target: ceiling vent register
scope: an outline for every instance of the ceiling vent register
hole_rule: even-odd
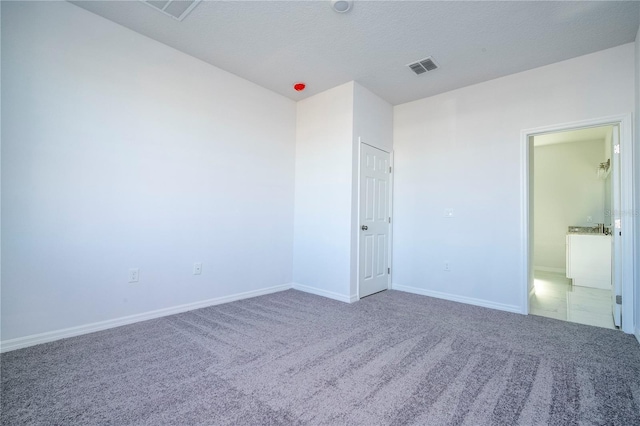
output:
[[[409,64],[408,66],[412,71],[418,75],[425,73],[425,72],[434,70],[438,68],[438,65],[434,62],[432,57],[428,57],[417,62]]]
[[[140,0],[145,4],[181,22],[197,5],[202,0]]]

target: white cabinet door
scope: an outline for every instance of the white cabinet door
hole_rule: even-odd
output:
[[[567,277],[572,278],[574,285],[605,289],[611,290],[611,237],[606,235],[567,235]]]

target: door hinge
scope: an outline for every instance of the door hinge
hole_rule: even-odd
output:
[[[622,296],[620,295],[616,295],[616,304],[621,305],[622,303]]]
[[[390,274],[390,268],[388,268],[388,274]]]
[[[392,168],[390,165],[389,169],[389,173],[392,173]]]
[[[388,222],[391,223],[391,219],[389,216]]]
[[[614,153],[616,154],[620,154],[620,145],[618,144],[614,146]]]

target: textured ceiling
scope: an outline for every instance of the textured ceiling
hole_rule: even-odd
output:
[[[344,14],[334,13],[328,0],[315,1],[202,1],[181,23],[137,1],[74,1],[77,5],[140,33],[290,98],[299,100],[352,80],[356,81],[395,105],[634,41],[638,27],[640,1],[613,2],[481,1],[477,2],[393,1],[356,1],[351,11]],[[418,76],[405,65],[431,55],[441,68]],[[294,92],[292,84],[302,80],[308,85],[304,93]]]

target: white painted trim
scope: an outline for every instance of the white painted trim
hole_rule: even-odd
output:
[[[566,269],[564,268],[545,267],[543,266],[534,266],[533,269],[537,271],[545,272],[549,272],[566,274]]]
[[[529,246],[530,242],[529,236],[530,232],[529,189],[530,174],[529,169],[530,146],[529,135],[526,131],[521,131],[521,153],[520,157],[521,173],[521,255],[520,265],[521,279],[523,284],[522,291],[522,304],[520,312],[525,315],[529,315],[529,302],[531,267],[530,254],[532,251]]]
[[[358,135],[357,142],[357,166],[356,199],[357,197],[356,206],[356,257],[355,261],[356,265],[356,296],[359,301],[360,298],[360,248],[360,235],[359,231],[361,226],[360,219],[361,189],[360,191],[361,183],[361,150],[362,138]]]
[[[626,213],[627,220],[623,220],[622,247],[622,292],[623,296],[622,315],[622,330],[626,333],[634,334],[634,291],[636,286],[634,282],[634,270],[636,266],[634,262],[635,233],[634,228],[634,220],[630,219],[634,211],[634,190],[633,173],[634,167],[633,136],[632,132],[633,126],[632,113],[620,115],[522,130],[520,139],[521,157],[521,265],[522,313],[528,314],[529,272],[531,267],[529,259],[530,249],[529,218],[529,181],[530,177],[529,168],[530,150],[529,137],[544,134],[589,127],[597,127],[607,125],[619,125],[621,153],[620,163],[621,179],[621,210]]]
[[[14,350],[71,337],[82,335],[148,320],[207,307],[255,297],[291,289],[293,284],[285,284],[267,288],[230,295],[176,306],[118,318],[109,320],[92,323],[79,326],[21,337],[0,342],[0,353]]]
[[[638,290],[640,283],[634,283],[637,257],[634,252],[636,245],[636,236],[634,215],[638,213],[634,205],[634,157],[633,129],[631,113],[624,119],[620,120],[620,146],[621,150],[620,165],[622,228],[621,244],[622,248],[622,293],[623,297],[622,310],[622,330],[626,333],[634,333],[634,292]]]
[[[457,295],[441,292],[413,287],[401,285],[394,283],[392,287],[395,290],[421,295],[472,305],[520,314],[521,312],[521,307],[517,305],[510,305],[498,303],[486,300]]]
[[[389,225],[388,255],[388,266],[391,271],[388,276],[388,289],[392,289],[393,263],[393,226],[395,222],[395,218],[393,212],[394,181],[394,177],[396,172],[394,161],[394,152],[393,149],[390,153],[390,167],[393,169],[389,176],[389,217],[391,218],[391,222]]]
[[[296,283],[292,283],[292,288],[296,290],[324,297],[343,302],[348,303],[352,303],[358,300],[358,294],[349,295],[345,295],[334,292],[329,291]]]
[[[636,328],[635,332],[635,336],[638,342],[640,343],[640,328]]]

